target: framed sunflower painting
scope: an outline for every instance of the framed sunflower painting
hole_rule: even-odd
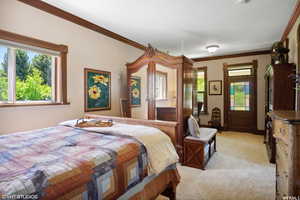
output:
[[[111,72],[109,72],[97,70],[85,68],[84,70],[85,92],[85,112],[93,111],[106,110],[110,110],[111,108]]]
[[[141,78],[136,76],[132,76],[130,80],[130,92],[131,96],[130,94],[131,100],[131,107],[136,107],[141,106]]]

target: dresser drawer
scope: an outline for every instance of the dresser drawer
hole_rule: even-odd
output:
[[[276,149],[278,154],[280,154],[280,155],[283,159],[287,159],[288,157],[288,146],[285,142],[284,144],[284,141],[280,139],[276,139]]]
[[[278,173],[286,173],[287,175],[288,169],[288,158],[287,147],[281,140],[277,139],[276,150],[276,162]]]
[[[284,194],[279,192],[276,192],[276,200],[285,200],[285,199],[287,195]]]
[[[274,137],[282,139],[284,143],[288,144],[288,139],[289,125],[285,123],[281,120],[274,120]]]
[[[276,179],[276,193],[277,199],[282,199],[282,197],[288,196],[288,179],[284,176],[277,176]],[[281,198],[278,198],[279,197]]]

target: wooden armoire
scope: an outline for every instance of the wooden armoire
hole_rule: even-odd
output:
[[[265,128],[266,131],[265,136],[265,142],[268,154],[269,160],[271,163],[275,163],[276,149],[275,139],[273,136],[273,125],[272,120],[267,113],[277,110],[295,110],[295,84],[290,75],[294,74],[296,68],[294,64],[273,64],[266,67],[266,71],[265,78],[266,83],[265,86],[266,90],[265,95],[266,99],[265,100],[265,113],[266,111]]]
[[[155,49],[150,45],[149,45],[144,54],[133,62],[127,64],[128,98],[131,99],[131,94],[130,79],[133,75],[137,71],[144,66],[147,66],[147,92],[148,120],[156,120],[156,101],[155,92],[156,87],[155,84],[156,69],[156,65],[161,65],[166,67],[171,68],[176,70],[177,80],[176,102],[176,106],[175,119],[178,124],[176,136],[176,149],[180,157],[180,161],[182,161],[183,155],[183,139],[186,134],[187,126],[187,119],[192,113],[194,101],[195,78],[195,71],[193,68],[193,61],[185,56],[171,56],[165,53],[159,51]],[[132,117],[131,110],[131,101],[129,100],[129,108],[128,117]]]

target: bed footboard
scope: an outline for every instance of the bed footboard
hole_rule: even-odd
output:
[[[109,120],[113,120],[113,121],[127,124],[138,125],[142,125],[154,127],[159,129],[165,133],[170,137],[172,142],[175,147],[177,147],[178,141],[177,131],[178,123],[176,122],[163,121],[155,120],[146,120],[140,119],[126,118],[110,116],[106,116],[93,114],[85,114],[84,118],[89,119]]]

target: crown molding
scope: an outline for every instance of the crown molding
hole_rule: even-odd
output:
[[[118,34],[108,30],[102,27],[88,21],[72,14],[49,4],[40,0],[17,0],[19,1],[26,4],[56,16],[76,24],[94,31],[102,34],[106,36],[122,42],[133,47],[143,50],[147,49],[146,48],[145,46],[139,43],[132,40],[126,38]]]
[[[281,38],[281,41],[283,41],[287,39],[290,32],[294,26],[300,14],[300,0],[298,0],[298,1],[294,9],[293,14],[292,14],[283,34]]]
[[[23,44],[36,47],[42,48],[54,51],[66,53],[68,52],[68,46],[59,44],[56,44],[33,38],[10,32],[0,29],[0,39],[9,41]]]
[[[271,50],[262,50],[260,51],[256,51],[241,53],[225,55],[215,56],[205,57],[199,58],[195,58],[191,59],[195,62],[198,62],[214,60],[222,59],[233,58],[249,56],[262,55],[267,54],[271,54]]]

